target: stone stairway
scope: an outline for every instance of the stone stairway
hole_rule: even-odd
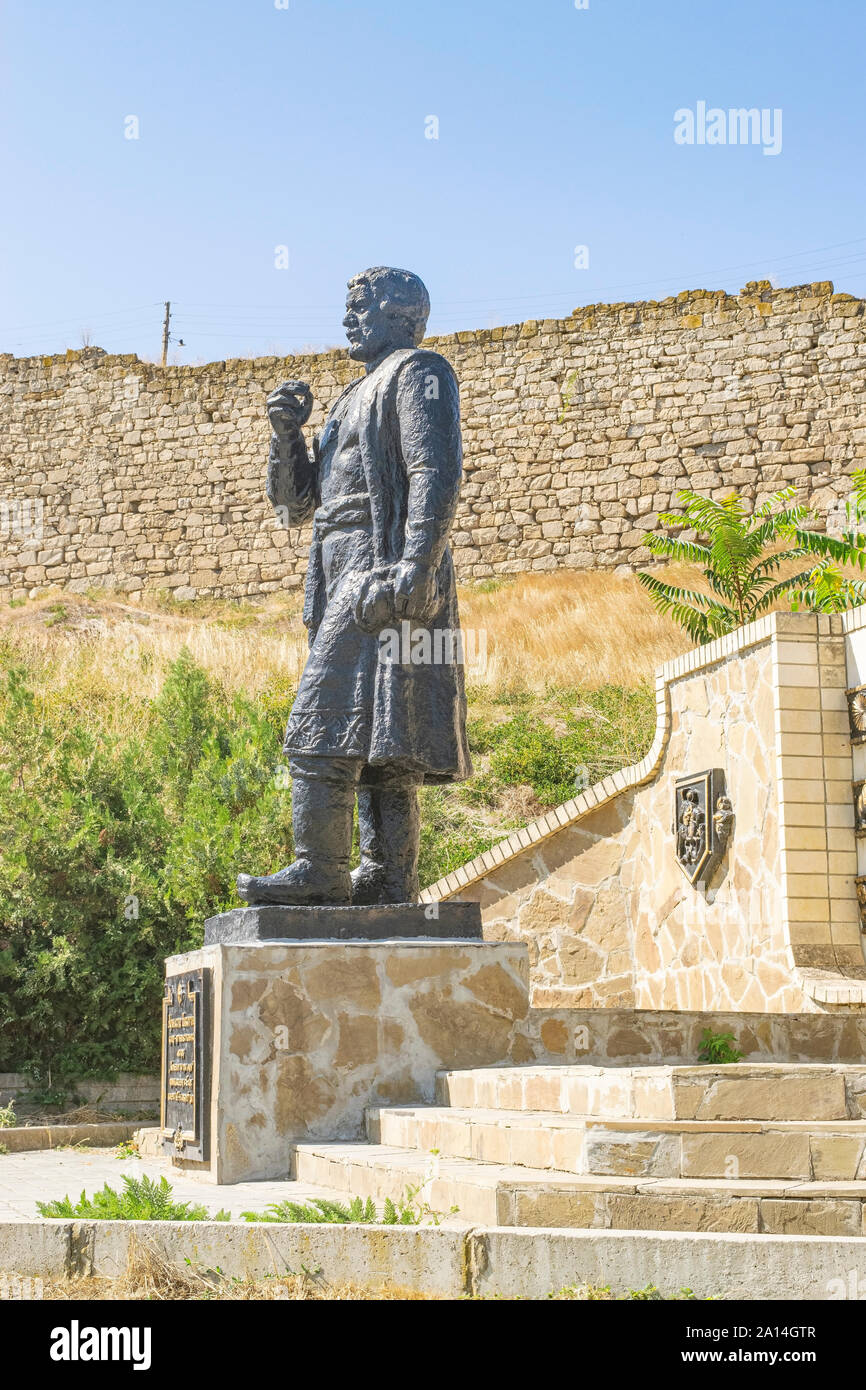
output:
[[[861,1236],[866,1233],[866,1065],[774,1064],[605,1067],[566,1065],[485,1068],[439,1073],[437,1105],[368,1109],[366,1143],[300,1143],[293,1146],[294,1177],[345,1194],[398,1199],[408,1187],[417,1188],[433,1210],[446,1213],[456,1206],[458,1218],[484,1225]]]

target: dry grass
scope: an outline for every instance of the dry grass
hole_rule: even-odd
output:
[[[258,1279],[231,1279],[215,1269],[173,1263],[149,1241],[134,1237],[131,1242],[126,1271],[118,1278],[45,1279],[42,1290],[44,1299],[52,1301],[109,1300],[140,1301],[427,1301],[436,1297],[393,1286],[370,1288],[347,1282],[332,1284],[318,1274],[305,1271],[300,1273],[275,1270],[271,1277]]]
[[[160,692],[166,668],[186,646],[199,664],[230,691],[243,689],[253,692],[265,686],[277,673],[282,679],[296,680],[304,666],[307,638],[300,620],[300,605],[290,599],[264,605],[192,604],[168,608],[123,602],[108,594],[87,597],[56,594],[33,600],[19,608],[0,610],[0,640],[5,640],[9,655],[18,654],[28,665],[43,668],[53,689],[73,685],[98,697],[102,693],[152,699]]]
[[[653,676],[659,665],[689,648],[691,642],[667,619],[658,614],[634,576],[617,576],[605,571],[560,572],[520,576],[487,592],[475,588],[461,592],[461,621],[466,628],[487,631],[487,668],[481,683],[492,689],[525,689],[541,693],[549,684],[565,688],[595,689],[611,684],[634,688]]]
[[[241,689],[254,694],[276,683],[290,690],[297,682],[308,652],[299,595],[276,596],[260,603],[207,601],[167,606],[155,599],[133,604],[106,593],[84,597],[57,592],[16,607],[0,608],[0,662],[18,659],[40,673],[42,690],[56,693],[74,688],[77,700],[100,705],[125,695],[136,701],[157,696],[167,667],[183,647],[229,692]],[[595,689],[608,684],[639,686],[664,662],[690,645],[674,625],[657,614],[633,576],[619,577],[606,572],[565,572],[523,576],[485,588],[465,588],[460,592],[463,627],[485,635],[487,663],[470,668],[469,681],[483,693],[522,690],[541,692],[549,685]]]
[[[229,1278],[220,1271],[192,1264],[176,1265],[149,1241],[132,1237],[125,1273],[115,1279],[88,1277],[41,1280],[41,1297],[46,1301],[449,1301],[448,1297],[391,1285],[369,1287],[348,1281],[331,1284],[318,1272],[305,1270],[299,1273],[275,1269],[271,1277],[254,1279]],[[693,1300],[695,1296],[687,1289],[664,1295],[653,1285],[622,1295],[612,1294],[609,1287],[580,1282],[548,1293],[545,1301]],[[465,1295],[459,1301],[525,1301],[519,1296]],[[3,1276],[12,1283],[31,1290],[34,1282],[10,1272]]]
[[[151,1109],[143,1108],[139,1111],[115,1111],[104,1109],[92,1104],[86,1104],[67,1110],[37,1105],[29,1106],[22,1102],[15,1102],[16,1127],[22,1127],[112,1123],[135,1122],[152,1119],[155,1112]]]

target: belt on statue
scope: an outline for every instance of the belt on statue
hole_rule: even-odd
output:
[[[311,551],[305,586],[305,596],[303,620],[310,633],[311,640],[321,621],[326,603],[325,585],[322,562],[322,543],[329,535],[352,529],[372,529],[372,514],[369,496],[365,494],[346,494],[332,499],[320,506],[314,514]]]
[[[369,496],[365,494],[348,494],[331,499],[316,510],[313,520],[314,540],[319,542],[333,532],[355,527],[370,527],[372,523],[372,514]]]

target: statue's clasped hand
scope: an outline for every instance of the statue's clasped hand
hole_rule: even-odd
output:
[[[425,622],[433,616],[439,604],[440,594],[437,569],[425,562],[404,559],[397,564],[393,576],[395,611],[400,616]]]
[[[283,383],[267,397],[267,412],[272,429],[278,434],[288,434],[304,425],[311,415],[313,399],[311,390],[306,383],[294,379]]]
[[[395,619],[394,596],[393,585],[389,574],[368,573],[362,578],[354,612],[355,620],[359,628],[366,633],[377,635]]]
[[[423,622],[430,620],[440,605],[441,599],[437,570],[432,565],[422,561],[401,560],[385,574],[370,573],[363,579],[355,608],[355,619],[362,631],[377,634],[390,624],[403,618]]]

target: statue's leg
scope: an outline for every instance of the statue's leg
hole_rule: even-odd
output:
[[[351,899],[350,861],[354,804],[361,763],[354,759],[298,756],[289,759],[293,783],[293,831],[296,856],[292,864],[272,875],[258,878],[242,875],[238,877],[238,891],[249,903],[348,905]]]
[[[352,875],[352,901],[357,904],[407,902],[417,902],[419,891],[417,867],[420,835],[420,813],[418,801],[419,777],[384,768],[367,769],[367,776],[358,789],[358,809],[361,851],[361,863]]]

